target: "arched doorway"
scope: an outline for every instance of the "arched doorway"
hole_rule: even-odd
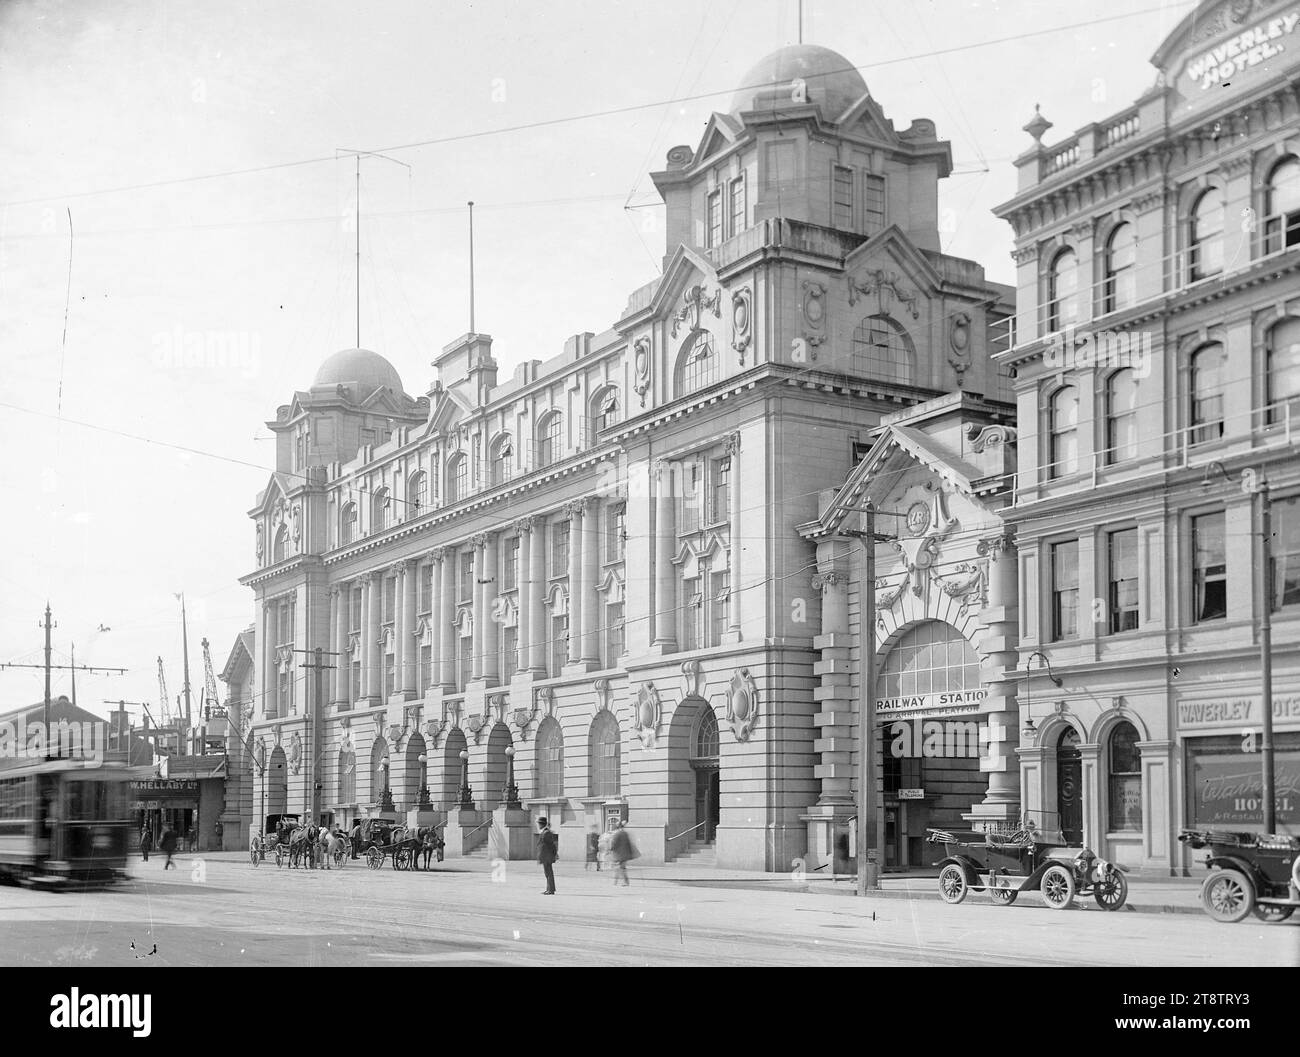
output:
[[[405,754],[405,780],[402,796],[404,809],[416,808],[421,801],[420,790],[427,788],[427,758],[425,742],[422,735],[416,732],[409,737]]]
[[[535,742],[536,749],[533,792],[534,797],[545,799],[559,799],[565,795],[564,770],[564,750],[562,730],[559,723],[552,717],[547,717],[539,726]]]
[[[388,781],[389,751],[386,740],[382,737],[377,737],[372,746],[371,755],[369,800],[373,808],[380,809],[384,798],[384,792],[389,789]]]
[[[288,813],[288,775],[285,752],[282,747],[277,746],[271,754],[266,773],[267,790],[266,801],[267,799],[266,814],[271,815]]]
[[[513,742],[508,729],[504,723],[498,722],[493,727],[488,738],[483,787],[480,796],[480,809],[485,810],[493,810],[500,805],[503,799],[507,769],[507,759],[505,751]]]
[[[457,727],[448,732],[444,742],[443,753],[443,770],[440,791],[440,809],[451,810],[458,804],[463,765],[459,754],[467,748],[467,742],[463,731]]]
[[[706,705],[701,711],[693,730],[690,744],[691,752],[690,762],[694,777],[696,837],[700,841],[709,845],[714,841],[720,818],[719,728],[713,709]]]
[[[1072,727],[1067,727],[1061,734],[1057,744],[1056,758],[1057,776],[1057,806],[1061,835],[1066,844],[1077,845],[1082,844],[1082,823],[1083,819],[1081,790],[1082,778],[1082,762],[1079,733]]]
[[[346,808],[356,803],[355,751],[341,749],[338,755],[338,790],[337,797],[340,807]]]

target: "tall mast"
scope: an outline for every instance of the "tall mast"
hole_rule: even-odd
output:
[[[355,158],[356,166],[356,196],[357,200],[356,213],[356,347],[361,349],[360,294],[360,232],[361,220],[360,177],[360,154],[358,153]]]
[[[183,692],[185,707],[185,738],[188,739],[191,722],[191,704],[188,656],[188,643],[187,620],[183,592],[180,596],[182,608],[184,681]]]
[[[472,336],[475,332],[475,305],[474,272],[473,201],[468,201],[469,213],[469,332]]]

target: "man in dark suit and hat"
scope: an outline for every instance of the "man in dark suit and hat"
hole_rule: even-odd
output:
[[[553,864],[558,860],[558,835],[551,829],[547,818],[543,817],[538,819],[538,861],[542,866],[546,880],[547,888],[542,894],[552,895],[556,893],[553,869]]]

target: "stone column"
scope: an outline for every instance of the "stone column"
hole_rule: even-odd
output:
[[[575,500],[566,505],[569,521],[568,582],[568,640],[567,663],[572,664],[580,661],[582,653],[583,618],[583,574],[582,553],[585,519],[583,515],[585,502],[581,500]]]
[[[408,564],[405,560],[392,564],[394,598],[393,603],[393,613],[394,676],[393,693],[400,693],[403,681],[402,670],[404,657],[403,646],[406,625],[404,600],[408,569]],[[388,698],[385,678],[385,692],[384,699],[386,704]],[[386,670],[386,659],[381,658],[381,663]]]
[[[366,704],[373,705],[383,700],[384,682],[383,660],[381,656],[380,636],[382,627],[383,571],[379,570],[370,574],[367,613],[367,625],[364,632],[369,655],[369,662],[366,666],[369,680]]]
[[[535,674],[546,673],[547,659],[546,643],[550,636],[545,614],[546,574],[545,547],[547,534],[545,520],[538,519],[533,524],[529,533],[529,617],[528,666]]]
[[[400,608],[401,628],[399,643],[399,675],[398,686],[405,699],[410,700],[416,697],[418,658],[415,635],[417,620],[417,593],[420,575],[418,564],[410,561],[400,562],[401,574]]]
[[[600,524],[597,515],[597,503],[593,500],[587,504],[583,517],[583,543],[581,560],[583,585],[579,601],[583,613],[581,659],[601,668],[601,641],[605,622],[598,591],[599,565],[599,534]]]
[[[529,667],[530,643],[540,630],[534,627],[532,610],[533,596],[536,590],[532,580],[532,551],[533,518],[529,517],[516,521],[514,526],[520,535],[519,563],[516,573],[518,581],[518,622],[517,639],[518,655],[514,662],[517,670],[523,670]],[[502,673],[503,681],[515,673]]]
[[[329,586],[329,609],[328,652],[336,652],[340,626],[342,622],[340,589],[338,585]],[[331,659],[327,657],[323,662],[333,665],[325,674],[325,684],[327,701],[336,703],[338,699],[338,691],[342,677],[341,658],[337,657]]]
[[[501,540],[500,533],[489,533],[484,537],[481,566],[476,565],[476,573],[483,582],[483,625],[475,624],[476,650],[482,655],[481,670],[483,676],[490,686],[501,682],[500,663],[500,634],[501,624],[498,618],[498,601],[501,597],[498,556]]]
[[[654,580],[654,645],[666,652],[674,651],[677,645],[678,597],[678,581],[677,570],[672,561],[676,552],[676,498],[673,492],[673,476],[670,468],[663,459],[656,462],[656,524],[654,529],[656,544]]]
[[[456,553],[454,547],[435,552],[435,575],[437,583],[437,603],[438,619],[437,636],[439,643],[439,680],[444,690],[451,692],[455,687],[455,665],[456,661],[454,617],[455,613],[455,575]]]
[[[736,431],[727,438],[726,448],[730,461],[729,528],[730,541],[728,621],[727,643],[735,643],[741,641],[741,610],[740,606],[743,545],[743,530],[740,479],[740,434]]]
[[[277,634],[275,623],[276,609],[269,601],[263,603],[262,629],[263,633],[260,652],[261,657],[262,715],[266,718],[274,718],[277,714],[277,670],[275,660],[275,641]]]
[[[485,611],[485,593],[489,586],[478,582],[483,579],[484,554],[487,538],[485,534],[479,534],[472,539],[471,543],[474,549],[473,573],[475,582],[471,585],[473,642],[471,650],[471,678],[477,680],[483,678],[484,662],[485,622],[487,618]]]
[[[985,672],[987,739],[981,753],[980,768],[988,777],[988,788],[983,803],[974,806],[969,820],[976,823],[983,821],[1016,823],[1021,813],[1020,769],[1016,751],[1020,744],[1020,720],[1017,694],[1018,650],[1017,557],[1013,541],[1008,535],[1001,534],[980,540],[976,553],[986,557],[986,602],[979,619],[987,629],[983,639],[987,664]]]

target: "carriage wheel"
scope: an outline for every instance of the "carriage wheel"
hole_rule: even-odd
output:
[[[412,868],[412,861],[411,850],[406,847],[402,847],[395,852],[393,865],[395,870],[408,870]]]
[[[261,857],[259,848],[255,843],[251,844],[249,850],[251,863],[255,868],[259,865]]]
[[[1072,905],[1076,889],[1073,876],[1067,867],[1053,864],[1043,875],[1040,888],[1045,902],[1052,909],[1066,909]]]
[[[1001,877],[988,888],[988,893],[993,902],[998,905],[1008,906],[1014,903],[1018,895],[1018,889],[1013,887],[1009,878]]]
[[[954,905],[963,901],[968,893],[968,886],[964,868],[956,864],[949,864],[943,868],[939,876],[939,893],[943,901]]]
[[[1240,921],[1250,914],[1255,907],[1255,895],[1253,885],[1241,871],[1226,869],[1216,871],[1209,876],[1202,887],[1201,898],[1206,913],[1215,920],[1224,923],[1234,923]]]
[[[1122,872],[1117,869],[1113,869],[1105,880],[1098,882],[1094,888],[1094,899],[1099,906],[1108,911],[1114,911],[1120,909],[1126,903],[1128,892],[1128,883]]]
[[[379,848],[371,847],[366,851],[366,859],[367,867],[373,870],[377,870],[382,866],[384,858],[384,854]]]
[[[1289,919],[1296,907],[1288,905],[1266,904],[1256,903],[1252,912],[1257,919],[1266,923],[1280,922]]]

